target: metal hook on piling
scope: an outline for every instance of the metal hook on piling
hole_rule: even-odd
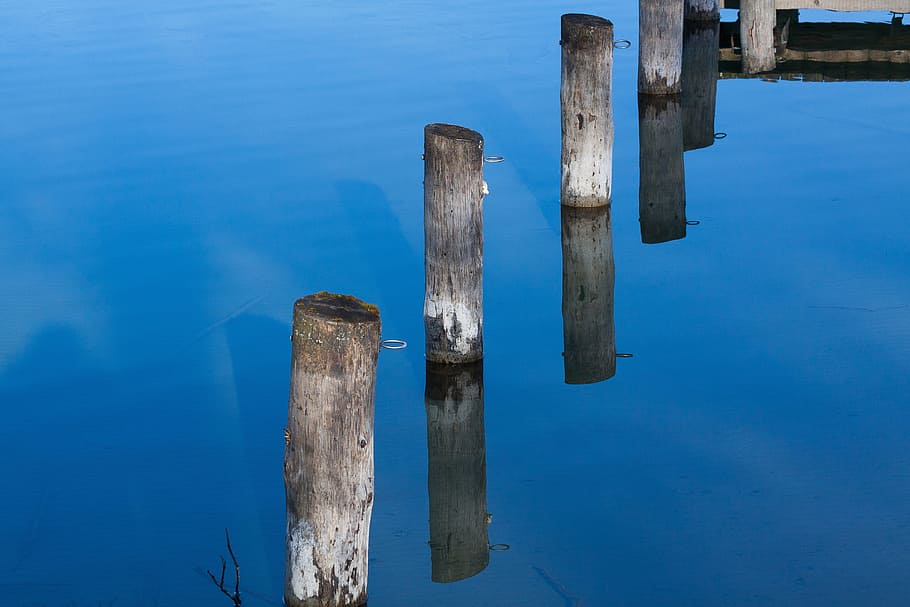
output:
[[[491,155],[489,156],[485,156],[482,160],[486,163],[499,163],[504,162],[505,159],[504,156],[498,155]]]
[[[687,220],[686,223],[687,226],[696,226],[700,224],[700,220]]]
[[[723,132],[719,132],[714,134],[714,139],[717,140],[721,140],[726,138],[727,137],[727,133]]]
[[[510,545],[503,543],[499,543],[495,544],[489,545],[489,551],[506,551],[510,549]]]
[[[616,358],[632,358],[634,354],[630,353],[617,353],[615,354]]]
[[[380,341],[380,348],[392,350],[401,350],[407,348],[407,342],[403,340],[395,339],[388,339]]]
[[[615,41],[613,45],[614,49],[629,49],[632,45],[631,41],[626,39],[621,39],[616,41]]]

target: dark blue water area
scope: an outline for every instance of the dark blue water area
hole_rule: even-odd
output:
[[[642,245],[638,208],[637,3],[337,3],[244,0],[171,3],[51,0],[3,6],[0,45],[0,396],[4,419],[0,427],[0,594],[3,605],[229,605],[204,574],[219,567],[227,527],[240,562],[245,606],[282,604],[285,520],[282,472],[293,300],[321,289],[352,294],[381,307],[384,337],[406,339],[409,349],[380,353],[376,399],[376,497],[370,541],[369,605],[906,605],[910,562],[910,208],[907,204],[908,82],[718,81],[715,128],[727,137],[685,155],[688,236],[659,245]],[[484,134],[486,153],[505,155],[506,163],[486,165],[484,292],[486,481],[490,544],[507,544],[477,576],[450,585],[431,582],[423,329],[422,127],[429,122],[461,123]],[[618,359],[616,377],[589,386],[564,384],[560,218],[559,15],[572,10],[604,15],[633,48],[616,51],[613,82],[616,129],[612,207],[616,349],[635,357]],[[889,21],[888,13],[837,14],[803,11],[802,20]]]

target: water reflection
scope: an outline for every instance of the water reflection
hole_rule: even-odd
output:
[[[591,208],[578,208],[561,206],[561,215],[563,275],[562,307],[563,323],[565,384],[583,384],[599,382],[614,377],[616,369],[614,314],[614,283],[615,277],[610,206]]]
[[[718,49],[720,32],[719,21],[686,21],[684,27],[684,35],[682,61],[682,90],[681,97],[683,120],[683,144],[686,151],[708,147],[714,143],[714,125],[717,89]]]
[[[486,568],[489,561],[488,518],[486,499],[486,476],[483,383],[483,361],[469,364],[451,365],[428,362],[426,366],[426,382],[425,401],[427,416],[428,476],[430,535],[432,569],[432,581],[443,583],[459,581],[475,575]]]
[[[642,243],[653,244],[686,238],[686,207],[682,113],[679,96],[638,95],[639,113],[640,167],[639,214]]]
[[[776,10],[773,36],[765,41],[768,46],[773,46],[777,65],[771,70],[757,74],[744,74],[741,52],[741,21],[721,22],[720,27],[719,54],[719,75],[720,79],[758,77],[765,79],[816,81],[910,81],[910,64],[906,61],[910,49],[910,26],[903,23],[902,15],[896,14],[889,23],[801,22],[799,10]],[[735,8],[734,2],[727,2],[726,7]]]

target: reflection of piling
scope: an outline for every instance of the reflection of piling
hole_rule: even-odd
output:
[[[685,0],[684,18],[689,21],[704,21],[711,22],[720,20],[720,13],[719,0]]]
[[[776,21],[775,0],[742,0],[739,13],[742,56],[742,66],[744,74],[753,74],[773,70],[776,65],[774,41],[774,29]]]
[[[684,32],[681,105],[682,103],[684,150],[690,150],[712,146],[714,140],[714,126],[717,86],[719,37],[720,25],[719,21],[692,21],[686,20]]]
[[[483,138],[479,133],[459,126],[431,123],[425,129],[424,223],[425,233],[425,292],[424,315],[426,331],[426,356],[429,361],[448,363],[461,363],[479,360],[483,355],[482,322],[482,266],[483,262],[482,201],[484,195],[483,168]]]
[[[684,238],[686,234],[685,201],[685,182],[683,152],[683,134],[680,101],[675,95],[662,97],[639,95],[640,183],[639,212],[642,243],[658,243]]]
[[[681,73],[684,0],[639,0],[639,61],[638,92],[645,94],[672,94],[679,93],[681,88]]]
[[[596,16],[577,14],[566,14],[561,17],[562,72],[561,77],[562,152],[561,201],[563,205],[582,207],[602,206],[610,203],[612,180],[612,154],[614,134],[611,93],[613,37],[613,26],[611,22]]]
[[[369,529],[373,498],[373,434],[375,374],[380,341],[379,310],[352,297],[322,293],[299,299],[294,306],[290,395],[284,469],[287,515],[285,604],[291,607],[346,607],[360,605],[366,600]]]
[[[614,316],[614,266],[610,207],[584,209],[562,206],[563,295],[562,305],[564,336],[565,383],[570,384],[582,384],[598,382],[612,377],[616,371]]]
[[[483,381],[483,362],[462,365],[445,365],[427,362],[425,403],[427,412],[428,478],[432,580],[436,582],[453,582],[473,576],[483,570],[489,562],[489,549],[487,524]]]

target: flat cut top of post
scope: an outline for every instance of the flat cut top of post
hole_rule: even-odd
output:
[[[482,136],[476,131],[461,126],[439,123],[430,124],[425,127],[425,135],[434,135],[450,139],[469,141],[474,143],[481,144],[483,140]]]
[[[609,20],[601,17],[588,14],[579,14],[572,13],[568,14],[563,14],[561,18],[561,23],[564,28],[568,26],[585,26],[593,28],[612,28],[614,24]]]
[[[298,299],[295,303],[295,311],[299,311],[310,317],[315,317],[330,322],[357,324],[379,322],[379,310],[377,306],[364,302],[353,296],[336,294],[325,292],[320,292]]]

